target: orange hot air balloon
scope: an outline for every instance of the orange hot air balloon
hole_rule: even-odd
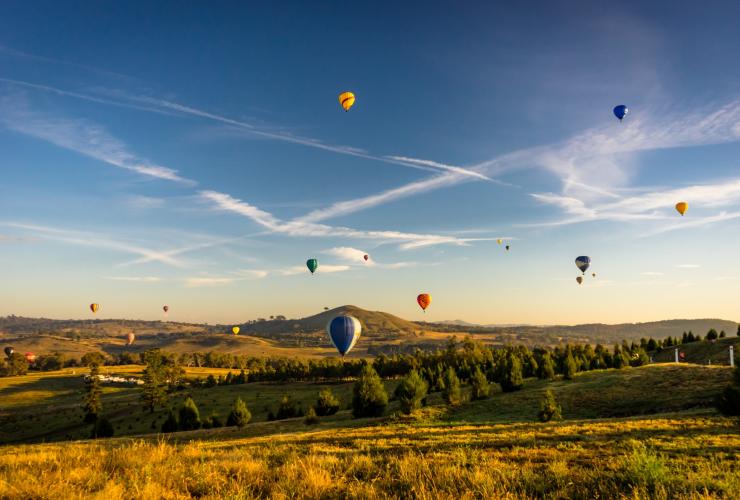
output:
[[[683,216],[687,210],[688,208],[688,203],[686,202],[680,202],[675,205],[676,210]]]
[[[344,92],[339,95],[338,99],[341,105],[346,112],[354,105],[356,98],[353,92]]]
[[[132,345],[135,339],[135,334],[133,333],[128,333],[126,339],[127,337],[127,344],[125,345]]]
[[[31,352],[27,352],[26,354],[25,352],[25,357],[28,363],[32,363],[36,360],[36,356],[35,354]]]
[[[93,303],[89,305],[91,312],[95,313],[99,310],[100,306],[96,303]]]
[[[421,308],[425,311],[430,304],[431,304],[432,298],[430,294],[426,293],[422,293],[417,296],[417,302]]]

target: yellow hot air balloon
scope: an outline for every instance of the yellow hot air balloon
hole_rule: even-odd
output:
[[[99,310],[100,306],[96,303],[93,303],[89,305],[91,312],[95,313]]]
[[[355,95],[351,92],[342,92],[338,98],[339,102],[345,111],[349,111],[350,108],[354,105],[355,101]]]
[[[687,210],[688,208],[688,203],[686,202],[678,202],[675,207],[678,212],[683,216]]]
[[[503,240],[501,239],[497,239],[497,242],[500,246],[503,242]]]
[[[238,335],[240,331],[240,328],[238,326],[234,326],[233,328],[232,326],[232,331],[234,335]]]

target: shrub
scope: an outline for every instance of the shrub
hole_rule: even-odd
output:
[[[541,379],[550,380],[554,379],[555,375],[555,368],[554,363],[551,356],[549,352],[545,352],[542,356],[537,375]]]
[[[103,417],[98,417],[92,429],[91,438],[95,439],[98,438],[103,438],[112,437],[114,434],[114,428],[110,421]]]
[[[428,385],[419,374],[416,370],[411,370],[401,381],[396,388],[394,393],[395,397],[400,403],[401,411],[406,414],[412,413],[412,411],[421,407],[424,399],[427,395]]]
[[[367,364],[362,367],[360,376],[353,388],[353,398],[352,402],[353,416],[356,418],[381,416],[384,412],[388,404],[388,396],[384,386],[376,371],[373,369],[372,365]]]
[[[460,385],[460,381],[455,371],[452,367],[449,367],[444,375],[444,388],[442,392],[443,398],[447,404],[454,406],[459,405],[462,401],[462,394]]]
[[[540,405],[540,409],[538,413],[538,417],[541,422],[548,422],[552,420],[561,420],[561,408],[558,404],[552,391],[548,389],[545,393],[544,397]]]
[[[564,379],[568,380],[572,380],[575,376],[577,369],[576,363],[569,349],[563,366],[563,373]]]
[[[309,409],[307,410],[304,422],[307,425],[313,425],[318,423],[319,421],[319,417],[318,417],[316,412],[313,407],[309,407]]]
[[[504,392],[510,392],[520,390],[523,386],[523,378],[521,361],[518,356],[509,351],[504,361],[502,378],[500,384]]]
[[[171,409],[168,413],[167,419],[164,422],[161,427],[161,433],[169,433],[178,431],[179,423],[175,414]],[[155,422],[152,422],[152,426],[154,426]]]
[[[197,406],[192,398],[188,397],[179,411],[179,430],[195,430],[201,428],[201,422]]]
[[[488,398],[490,393],[490,386],[488,381],[484,373],[477,367],[471,378],[472,396],[472,400],[480,400]]]
[[[336,396],[333,393],[329,387],[319,392],[318,399],[314,407],[315,413],[319,416],[326,416],[336,414],[340,407],[340,402]]]
[[[275,420],[280,420],[298,417],[299,416],[299,410],[295,402],[291,397],[292,396],[286,394],[283,397],[278,407],[277,413],[275,415]]]
[[[232,409],[227,418],[226,425],[229,426],[236,426],[241,428],[247,425],[251,419],[251,415],[245,403],[238,397],[233,404]]]

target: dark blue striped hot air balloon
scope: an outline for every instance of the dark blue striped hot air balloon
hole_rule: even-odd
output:
[[[585,274],[585,273],[588,269],[590,266],[591,262],[591,258],[587,256],[580,256],[576,258],[575,262],[577,267]]]
[[[357,318],[350,316],[344,315],[333,318],[327,325],[327,332],[332,343],[342,356],[346,355],[353,347],[361,336],[361,324]]]
[[[626,105],[619,105],[615,107],[614,106],[613,112],[616,117],[621,121],[622,121],[624,117],[628,114],[629,110]]]

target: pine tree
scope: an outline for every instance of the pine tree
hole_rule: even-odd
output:
[[[712,341],[710,340],[715,340],[718,338],[718,334],[716,330],[712,328],[712,329],[709,330],[707,334],[706,339]]]
[[[416,409],[421,407],[427,394],[428,386],[427,382],[423,379],[416,370],[411,370],[401,381],[396,388],[394,395],[399,402],[401,407],[401,411],[406,414],[411,414]]]
[[[319,392],[318,399],[314,407],[315,413],[319,416],[326,416],[335,414],[340,409],[340,402],[333,393],[329,387]]]
[[[724,330],[721,330],[719,336],[719,338],[725,338],[726,336],[726,334]]]
[[[163,357],[159,349],[153,349],[144,353],[144,360],[146,364],[143,375],[143,391],[141,397],[145,409],[152,413],[157,405],[163,404],[166,400],[166,396],[164,384],[164,372]]]
[[[280,420],[292,418],[299,416],[298,408],[295,402],[289,394],[285,394],[281,400],[277,412],[275,416],[276,420]]]
[[[197,406],[191,397],[188,397],[185,401],[183,405],[179,410],[179,426],[180,430],[195,430],[201,428],[201,422]]]
[[[84,399],[84,409],[85,413],[84,422],[88,423],[95,422],[102,411],[102,404],[101,400],[102,390],[99,375],[99,366],[93,363],[90,367],[90,372],[85,382],[86,387],[86,391]]]
[[[563,375],[564,379],[568,380],[572,380],[575,376],[577,371],[577,366],[575,361],[569,348],[563,366]]]
[[[175,414],[171,409],[168,413],[167,419],[164,422],[161,427],[161,433],[169,433],[178,431],[179,427],[179,423]]]
[[[243,427],[247,425],[251,419],[251,415],[245,403],[239,398],[237,398],[234,403],[231,411],[227,418],[226,426],[232,426]]]
[[[551,380],[555,378],[555,368],[554,363],[551,356],[549,352],[544,352],[542,356],[541,362],[539,366],[538,374],[538,378],[546,380]]]
[[[354,418],[382,416],[388,404],[388,396],[381,379],[370,364],[365,364],[362,369],[360,376],[353,388],[353,398],[352,403]]]
[[[307,425],[314,425],[318,423],[319,421],[319,417],[318,417],[316,412],[313,407],[309,407],[309,408],[304,419],[304,423]]]
[[[92,430],[91,437],[92,439],[101,438],[112,437],[114,434],[114,428],[110,421],[104,417],[99,417],[95,422]]]
[[[552,391],[548,389],[545,393],[544,397],[540,405],[540,409],[538,413],[538,417],[541,422],[547,422],[553,420],[561,420],[561,408],[558,404]]]
[[[462,401],[462,395],[460,381],[455,371],[452,367],[448,367],[448,368],[444,375],[444,388],[442,392],[443,398],[447,404],[454,406],[459,405]]]
[[[506,355],[501,382],[500,383],[503,392],[511,392],[522,389],[524,383],[523,378],[521,362],[518,356],[510,351]]]
[[[477,367],[471,378],[472,396],[471,396],[473,400],[482,400],[488,398],[490,394],[490,386],[488,381],[484,373]]]

